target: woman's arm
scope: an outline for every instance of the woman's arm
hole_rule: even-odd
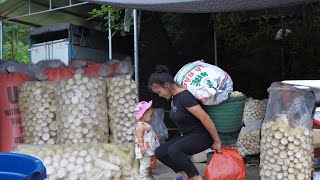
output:
[[[211,136],[214,141],[214,144],[221,144],[221,142],[218,133],[214,124],[211,118],[210,117],[203,109],[200,105],[195,105],[197,106],[188,107],[187,110],[192,113],[195,117],[197,117],[208,131],[209,132]],[[216,151],[220,152],[220,147],[217,147]]]

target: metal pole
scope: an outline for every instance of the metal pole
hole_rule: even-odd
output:
[[[216,36],[215,25],[214,27],[214,52],[215,66],[218,66],[217,49],[217,41]]]
[[[137,27],[138,29],[137,25],[138,27],[137,18],[137,10],[135,9],[133,10],[134,22],[134,59],[135,75],[135,80],[137,88],[137,93],[139,98],[139,69],[138,52],[138,34]]]
[[[139,38],[140,33],[141,19],[141,15],[142,17],[141,13],[143,12],[139,11],[137,17],[138,15],[138,27],[137,25],[138,36]]]
[[[31,2],[30,1],[32,0],[28,0],[28,14],[31,14]]]
[[[53,1],[49,0],[49,8],[51,11],[52,7],[52,2]]]
[[[108,32],[109,46],[109,60],[112,60],[112,38],[111,23],[111,13],[112,12],[108,11]]]
[[[4,58],[3,57],[3,33],[2,35],[3,26],[2,22],[3,22],[1,18],[0,20],[0,59]]]

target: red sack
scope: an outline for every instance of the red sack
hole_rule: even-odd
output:
[[[246,175],[246,171],[244,162],[242,158],[239,154],[237,150],[232,148],[222,148],[221,152],[220,154],[216,153],[215,152],[209,164],[206,168],[205,172],[205,176],[207,180],[245,180]]]
[[[84,68],[84,74],[89,75],[96,77],[110,77],[110,76],[112,72],[111,67],[107,66],[103,64],[96,64],[94,65],[88,65],[88,66]]]
[[[67,67],[64,63],[59,60],[42,60],[36,64],[37,69],[41,70],[40,71],[37,75],[37,78],[40,80],[46,80],[51,81],[58,82],[65,79],[70,78],[74,76],[76,72],[75,69],[71,68],[72,67]]]
[[[101,75],[99,73],[100,67],[101,69],[102,64],[97,64],[95,65],[88,65],[88,66],[84,68],[84,74],[89,75],[96,77],[101,77]]]
[[[96,77],[105,77],[109,76],[112,72],[111,71],[111,67],[104,65],[104,64],[92,62],[88,60],[80,59],[76,59],[72,60],[69,66],[76,70],[77,72],[81,74],[90,75]]]
[[[116,76],[130,74],[131,76],[134,72],[134,68],[131,61],[129,57],[128,57],[124,59],[120,61],[121,60],[116,60],[116,59],[109,61],[105,63],[105,66],[107,66],[111,69],[111,73],[106,77],[112,77]]]
[[[150,167],[151,169],[155,169],[157,165],[157,158],[154,156],[152,159],[151,166]]]
[[[75,74],[76,73],[74,69],[69,67],[60,67],[58,68],[49,68],[44,71],[45,77],[46,75],[46,80],[51,81],[58,82],[63,80],[69,78],[73,77]]]
[[[12,72],[8,73],[0,73],[0,152],[7,152],[13,150],[16,146],[18,144],[24,143],[23,136],[23,130],[21,122],[21,116],[19,108],[18,95],[18,89],[20,85],[27,81],[32,80],[26,74],[18,72]]]

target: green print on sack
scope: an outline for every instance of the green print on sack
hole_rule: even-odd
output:
[[[206,84],[207,84],[209,88],[214,88],[214,87],[211,81],[210,80],[206,80]]]
[[[194,78],[191,83],[191,85],[198,86],[200,86],[200,81],[201,83],[202,78],[208,76],[207,72],[202,72]]]
[[[201,68],[203,68],[206,66],[194,66],[189,70],[187,71],[183,77],[183,81],[182,83],[183,87],[187,88],[188,85],[186,84],[189,83],[192,79],[189,78],[193,78],[193,77],[197,71],[202,73],[201,70]],[[195,72],[191,72],[194,70],[195,70]],[[207,72],[206,75],[207,76],[208,76]],[[200,79],[199,83],[201,81]],[[203,78],[202,76],[201,79]],[[191,84],[192,86],[192,83]]]
[[[214,86],[210,80],[206,80],[206,84],[207,84],[209,88],[218,88]],[[221,78],[220,77],[216,79],[213,80],[217,83],[218,86],[221,82]],[[228,83],[224,83],[226,84],[223,84],[223,87],[219,90],[221,90],[225,91],[227,87]]]
[[[221,78],[219,76],[218,78],[213,80],[216,82],[217,86],[219,86],[219,85],[221,82]],[[218,88],[219,87],[217,87],[217,88]]]
[[[221,89],[221,90],[225,91],[228,85],[228,83],[225,83]]]

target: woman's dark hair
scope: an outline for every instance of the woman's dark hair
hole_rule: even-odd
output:
[[[158,84],[163,86],[164,85],[167,83],[171,84],[175,84],[174,78],[169,73],[169,68],[163,65],[158,65],[155,72],[151,74],[148,85],[150,89],[153,84]]]

